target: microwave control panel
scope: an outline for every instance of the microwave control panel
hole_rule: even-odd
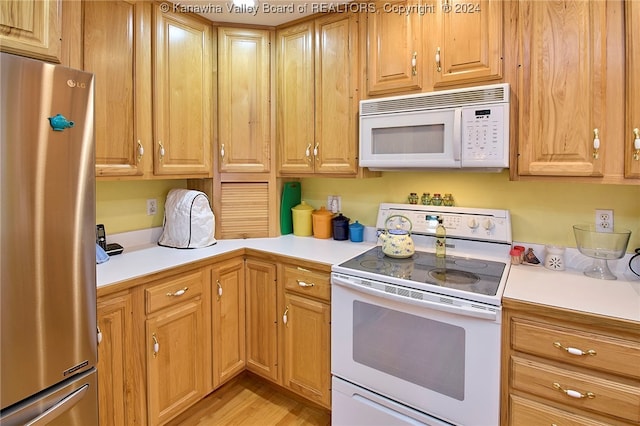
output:
[[[500,166],[508,167],[508,125],[504,126],[508,121],[507,105],[494,105],[490,106],[468,107],[462,109],[462,161],[467,165],[473,164],[474,161],[479,161],[485,166],[501,167]]]

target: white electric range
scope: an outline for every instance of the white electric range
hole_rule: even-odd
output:
[[[380,232],[410,223],[412,238],[416,246],[416,252],[409,258],[399,259],[386,256],[379,245],[332,268],[332,364],[333,384],[332,423],[336,425],[412,424],[493,426],[499,424],[499,399],[501,312],[501,298],[510,269],[511,223],[509,211],[499,210],[396,204],[380,204],[376,226]],[[447,230],[446,257],[435,257],[435,230],[439,217]]]

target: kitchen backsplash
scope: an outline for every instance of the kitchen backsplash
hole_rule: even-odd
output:
[[[398,172],[383,172],[381,177],[360,180],[352,179],[310,178],[302,179],[302,198],[315,208],[325,204],[328,195],[340,195],[342,199],[342,212],[353,220],[369,226],[375,226],[378,205],[382,202],[405,203],[410,193],[452,193],[457,206],[508,209],[512,216],[514,240],[540,244],[550,244],[575,248],[575,241],[572,231],[573,224],[594,222],[595,209],[614,209],[614,225],[630,229],[632,233],[628,248],[628,253],[640,245],[640,186],[562,183],[554,182],[510,181],[506,171],[501,173]],[[118,181],[97,183],[97,223],[104,223],[108,234],[162,226],[165,197],[171,188],[186,187],[186,180],[159,180],[155,181]],[[154,216],[146,216],[146,201],[155,197],[158,201],[158,213]]]

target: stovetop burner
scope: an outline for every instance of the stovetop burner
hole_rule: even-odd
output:
[[[428,284],[491,296],[496,295],[506,263],[448,255],[444,258],[437,258],[433,252],[416,251],[414,255],[405,259],[390,258],[384,254],[381,247],[377,246],[339,265],[341,267],[404,280],[420,284]]]

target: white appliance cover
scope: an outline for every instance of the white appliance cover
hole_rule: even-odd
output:
[[[203,192],[183,189],[171,189],[168,194],[165,205],[165,210],[163,232],[157,244],[164,246],[178,248],[200,248],[209,246],[217,243],[214,237],[215,227],[215,218],[210,206],[208,198]]]

